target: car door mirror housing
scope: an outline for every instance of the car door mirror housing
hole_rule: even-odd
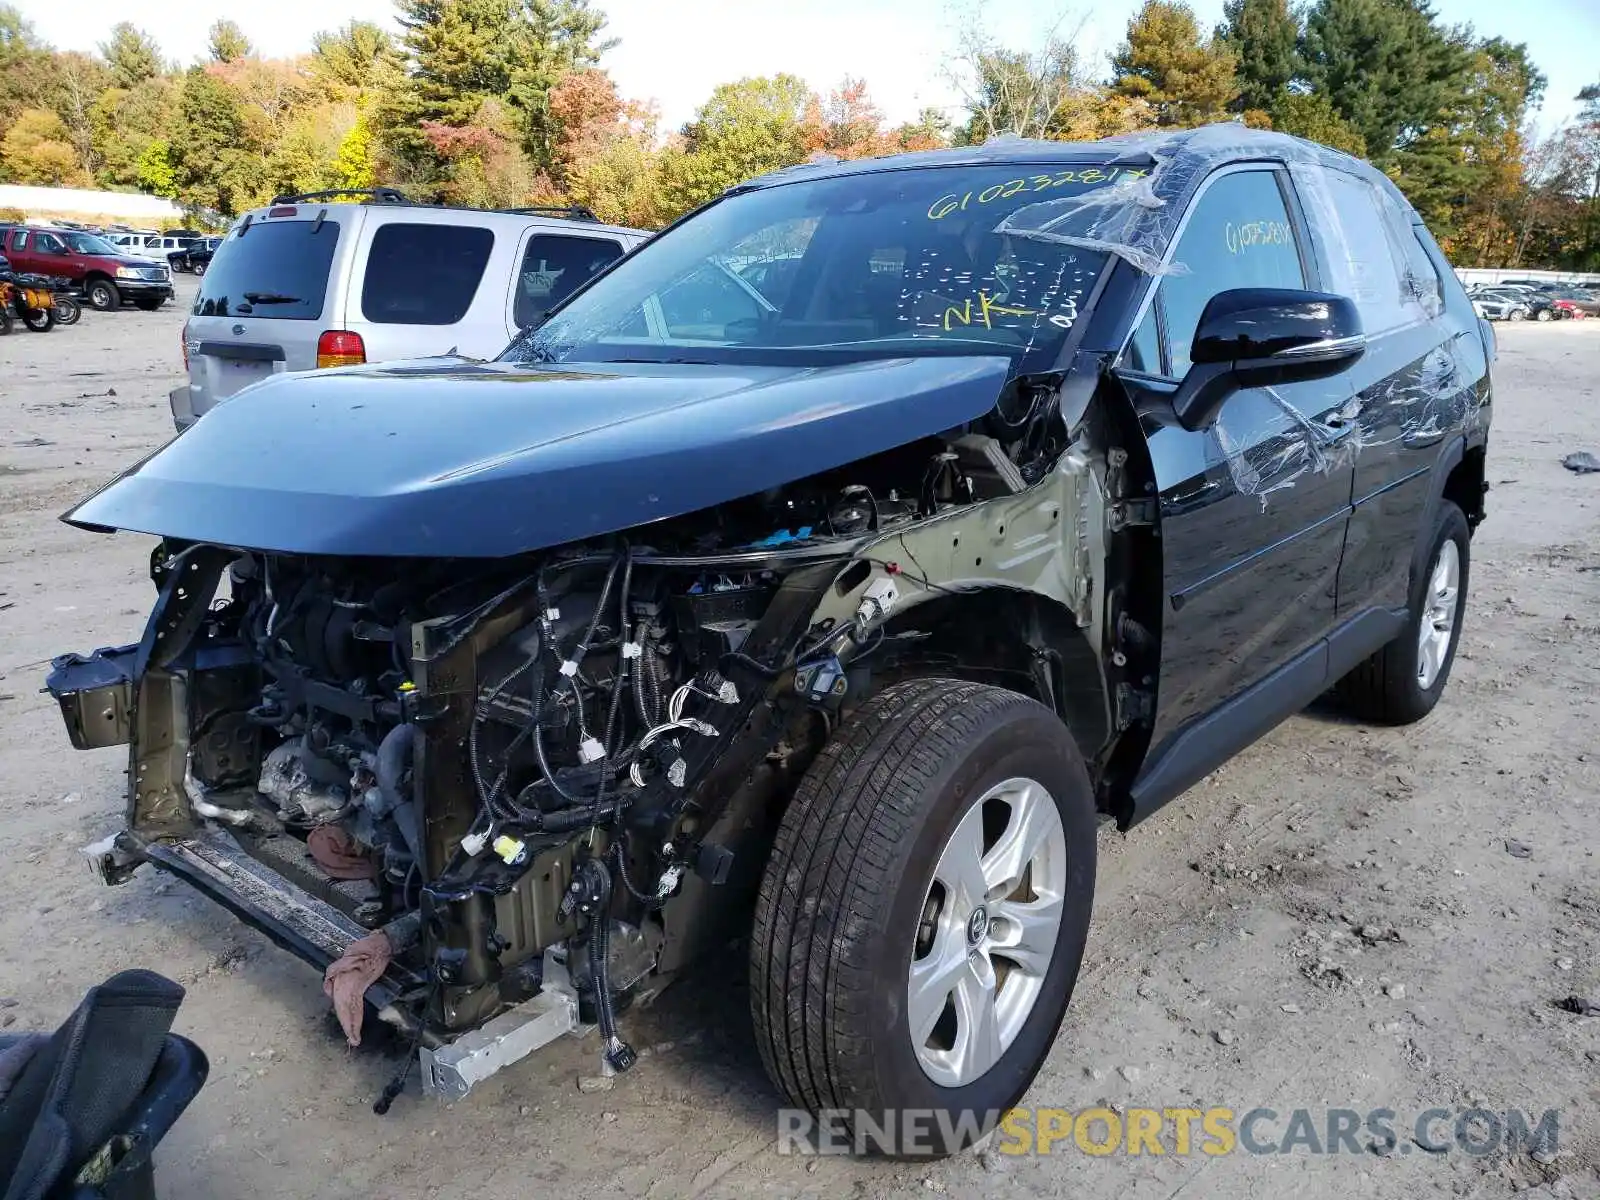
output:
[[[1238,389],[1312,380],[1338,374],[1356,362],[1365,351],[1365,338],[1357,307],[1347,297],[1305,290],[1249,288],[1222,292],[1210,299],[1199,321],[1190,356],[1192,365],[1172,402],[1180,424],[1193,432],[1213,425],[1226,399]]]

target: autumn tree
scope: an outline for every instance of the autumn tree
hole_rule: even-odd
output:
[[[99,97],[108,87],[110,76],[106,68],[94,57],[80,52],[71,51],[52,54],[40,97],[57,113],[65,125],[79,165],[86,175],[98,169],[100,162],[94,143],[94,109]]]
[[[424,134],[423,125],[467,127],[487,99],[494,98],[505,109],[489,122],[480,124],[470,142],[499,137],[509,120],[518,132],[518,143],[541,167],[549,167],[553,130],[548,111],[548,92],[567,72],[596,62],[606,45],[598,39],[605,18],[584,0],[398,0],[403,46],[409,60],[407,75],[382,106],[381,119],[385,135],[401,155],[420,167],[437,164],[442,135]]]
[[[558,198],[548,180],[538,176],[519,147],[520,129],[512,111],[498,100],[485,98],[476,111],[463,125],[425,120],[421,131],[444,169],[439,185],[440,199],[447,203],[477,207],[506,207],[552,202]]]
[[[1192,8],[1181,0],[1147,0],[1128,25],[1127,39],[1112,58],[1114,74],[1110,89],[1116,94],[1149,102],[1160,125],[1184,127],[1220,119],[1237,95],[1234,54],[1221,39],[1203,39]]]
[[[952,143],[953,125],[949,117],[940,109],[926,106],[920,111],[916,120],[898,126],[892,132],[892,136],[899,150],[906,152],[933,150],[947,147]]]
[[[1228,49],[1235,59],[1238,94],[1230,106],[1234,112],[1257,111],[1272,112],[1300,71],[1298,52],[1299,25],[1286,0],[1228,0],[1224,5],[1224,19],[1215,32],[1214,41]]]
[[[230,19],[222,18],[212,24],[208,33],[208,53],[215,62],[228,63],[250,56],[254,53],[252,45],[238,24]]]
[[[846,160],[887,154],[897,148],[893,139],[884,131],[882,113],[871,100],[864,80],[846,77],[838,88],[834,89],[825,100],[815,97],[809,102],[804,122],[806,148],[812,153],[820,153]]]
[[[39,106],[45,90],[44,79],[50,68],[51,55],[48,49],[38,38],[32,26],[15,7],[9,4],[0,4],[0,130],[7,129],[23,109]]]
[[[54,186],[80,185],[88,181],[71,143],[69,130],[57,114],[47,109],[28,109],[20,114],[0,142],[0,155],[10,176],[21,183]]]
[[[803,161],[807,154],[804,121],[812,96],[804,82],[793,75],[783,74],[746,79],[719,85],[683,131],[683,148],[664,163],[663,196],[665,208],[674,213],[685,211],[716,196],[734,183]]]
[[[637,226],[659,224],[664,218],[659,195],[662,155],[655,146],[657,118],[654,109],[622,100],[607,73],[591,68],[571,72],[549,92],[550,113],[557,131],[553,151],[555,181],[568,200],[588,208],[604,221]]]
[[[100,46],[101,54],[109,67],[115,84],[120,87],[131,88],[162,73],[163,65],[160,50],[153,38],[126,20],[113,26],[109,40]]]
[[[159,77],[146,80],[132,88],[108,87],[97,97],[90,113],[92,143],[99,179],[103,184],[114,187],[136,185],[147,191],[156,191],[143,181],[140,165],[151,143],[158,140],[164,141],[175,119],[178,88],[169,78]]]

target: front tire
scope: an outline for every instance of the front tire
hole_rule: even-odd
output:
[[[120,291],[114,283],[107,279],[97,279],[88,284],[87,297],[89,304],[98,311],[114,311],[121,307],[122,300]]]
[[[1548,322],[1552,320],[1552,314],[1550,309],[1546,308],[1541,308],[1535,315],[1535,320],[1541,322]]]
[[[1441,502],[1424,570],[1411,581],[1410,615],[1404,632],[1357,667],[1335,686],[1337,694],[1357,717],[1377,723],[1396,725],[1414,723],[1432,711],[1447,684],[1459,638],[1467,593],[1470,558],[1470,530],[1461,508],[1449,501]]]
[[[751,939],[751,1001],[756,1038],[767,1072],[791,1106],[861,1112],[874,1124],[853,1126],[868,1146],[902,1158],[954,1153],[987,1133],[1024,1094],[1053,1043],[1081,965],[1092,906],[1095,865],[1095,803],[1085,765],[1068,730],[1054,713],[1030,698],[997,688],[949,679],[923,679],[891,686],[865,702],[821,751],[785,813],[762,884]],[[927,1123],[913,1131],[902,1118],[920,1110]],[[902,1117],[886,1141],[875,1132],[894,1116]]]

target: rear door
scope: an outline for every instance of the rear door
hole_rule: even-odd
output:
[[[1413,556],[1434,485],[1432,472],[1449,438],[1460,438],[1482,369],[1482,342],[1474,315],[1444,310],[1441,278],[1412,229],[1410,215],[1377,183],[1331,168],[1320,173],[1327,201],[1313,204],[1312,227],[1332,291],[1349,296],[1357,304],[1367,341],[1366,354],[1345,373],[1356,395],[1345,417],[1352,426],[1353,512],[1339,580],[1338,599],[1341,620],[1375,609],[1395,611],[1407,605]],[[1508,292],[1501,297],[1513,306],[1527,305],[1528,293]]]
[[[503,310],[503,281],[510,275],[516,239],[497,216],[464,210],[415,207],[369,208],[369,224],[352,257],[344,328],[361,336],[368,362],[433,356],[453,352],[486,359],[498,354],[508,341]]]
[[[250,384],[275,373],[315,369],[318,345],[323,331],[343,329],[342,290],[337,285],[359,231],[363,210],[355,205],[327,209],[289,206],[293,215],[261,216],[239,223],[224,239],[202,279],[185,334],[190,366],[190,396],[196,416]]]

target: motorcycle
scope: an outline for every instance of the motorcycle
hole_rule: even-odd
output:
[[[35,332],[49,332],[57,322],[56,300],[51,288],[51,277],[28,274],[0,276],[0,309],[7,315],[1,332],[9,333],[11,319],[20,319],[27,328]]]

